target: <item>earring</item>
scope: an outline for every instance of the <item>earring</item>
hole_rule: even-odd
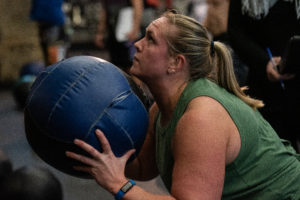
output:
[[[174,74],[176,72],[175,69],[169,68],[168,69],[168,74]]]

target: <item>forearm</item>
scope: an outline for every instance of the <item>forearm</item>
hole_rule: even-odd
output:
[[[133,14],[133,30],[139,31],[141,22],[142,18],[143,12],[144,7],[143,2],[142,0],[131,0],[132,6],[134,11]]]
[[[107,15],[106,11],[103,7],[103,5],[101,11],[102,12],[100,12],[98,25],[97,30],[98,33],[101,33],[105,32],[106,28]]]

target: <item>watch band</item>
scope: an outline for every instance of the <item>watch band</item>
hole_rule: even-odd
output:
[[[124,195],[135,185],[137,184],[132,180],[130,179],[127,183],[122,186],[115,196],[115,199],[117,200],[121,200]]]

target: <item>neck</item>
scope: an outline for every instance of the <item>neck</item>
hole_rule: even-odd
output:
[[[175,109],[177,103],[183,91],[187,85],[188,81],[177,81],[172,83],[166,84],[168,83],[162,84],[158,84],[154,85],[152,84],[149,88],[158,106],[161,113],[161,119],[162,125],[163,125],[167,124],[169,120],[170,120]]]

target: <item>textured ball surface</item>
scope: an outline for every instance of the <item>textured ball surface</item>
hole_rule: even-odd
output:
[[[82,177],[87,176],[81,172],[78,172],[72,169],[73,165],[80,164],[64,155],[66,150],[86,154],[72,143],[75,138],[82,139],[100,151],[102,151],[99,141],[95,134],[95,129],[101,129],[104,133],[108,140],[114,153],[117,157],[121,156],[130,149],[136,149],[135,157],[137,155],[144,141],[148,123],[148,114],[142,102],[132,90],[126,78],[120,69],[110,63],[91,56],[75,56],[59,62],[46,68],[36,79],[32,86],[24,111],[26,135],[29,143],[35,152],[46,162],[59,170],[71,175]]]

